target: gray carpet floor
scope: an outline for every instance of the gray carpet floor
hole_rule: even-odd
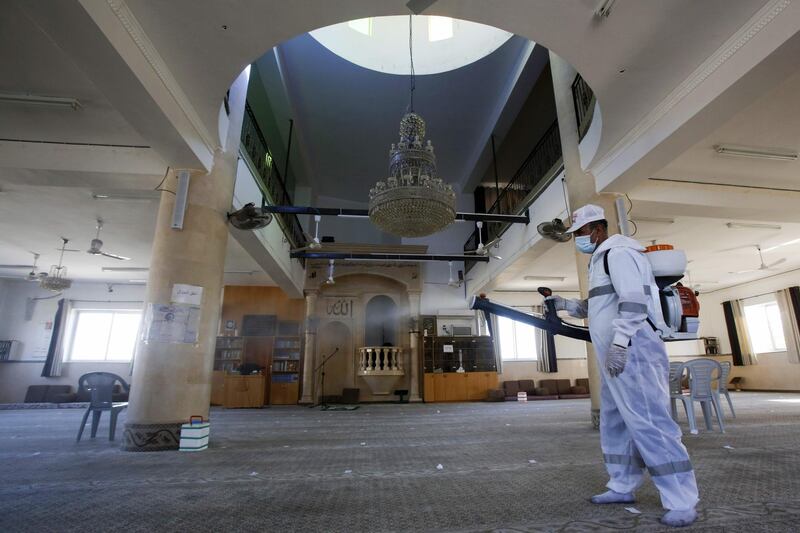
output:
[[[621,506],[593,506],[586,497],[603,490],[606,478],[599,450],[599,435],[588,425],[588,399],[524,403],[488,403],[368,405],[354,411],[327,412],[301,407],[276,407],[260,410],[213,410],[211,417],[212,447],[205,452],[128,453],[107,440],[107,417],[102,420],[98,438],[74,442],[82,410],[0,410],[0,531],[342,531],[660,531],[661,506],[650,482],[639,492],[635,515]],[[704,431],[683,437],[695,464],[701,495],[700,518],[691,531],[800,531],[800,394],[733,393],[738,419],[727,418],[727,433]]]

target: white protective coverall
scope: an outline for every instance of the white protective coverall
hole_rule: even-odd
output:
[[[652,324],[663,325],[658,291],[649,261],[643,253],[644,249],[637,241],[622,235],[612,235],[593,252],[589,267],[589,300],[566,300],[566,310],[575,318],[589,318],[589,328],[602,377],[600,423],[601,446],[610,480],[606,487],[618,493],[633,493],[642,483],[646,467],[660,493],[663,507],[669,510],[692,510],[698,502],[698,491],[692,465],[681,441],[681,430],[669,414],[669,363],[664,343]],[[612,342],[621,346],[629,346],[625,370],[617,377],[611,377],[605,368],[605,356]],[[607,252],[609,276],[605,273],[604,258]]]

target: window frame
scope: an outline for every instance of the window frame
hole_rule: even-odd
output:
[[[67,327],[68,336],[65,340],[68,348],[65,353],[64,363],[97,363],[130,364],[135,355],[136,347],[136,341],[138,340],[144,313],[140,308],[92,308],[77,308],[71,310]],[[104,357],[103,359],[75,359],[73,354],[77,337],[77,330],[80,319],[80,315],[84,313],[89,314],[111,314],[112,318],[109,326],[108,337],[106,343]],[[111,331],[113,328],[114,316],[118,314],[135,314],[139,316],[139,325],[132,350],[129,359],[108,359],[108,350],[111,340]]]
[[[498,343],[500,351],[500,358],[502,363],[513,362],[538,362],[539,360],[538,345],[540,332],[538,328],[530,326],[534,331],[533,357],[526,356],[521,358],[517,352],[518,341],[517,343],[517,328],[518,322],[502,316],[498,316]],[[512,327],[512,342],[514,353],[514,358],[506,358],[504,354],[502,337],[500,333],[500,320],[508,320]],[[529,310],[531,309],[525,306],[524,310]]]
[[[783,320],[780,307],[774,295],[770,294],[765,296],[743,299],[742,302],[742,309],[744,316],[745,326],[747,330],[750,349],[757,355],[766,355],[783,353],[787,351],[785,333],[783,330]],[[750,322],[747,315],[747,309],[756,307],[760,308],[759,312],[763,314],[764,320],[766,324],[769,342],[771,349],[764,351],[757,351],[755,345],[755,341]],[[766,308],[774,306],[777,311],[780,331],[776,331]],[[776,347],[775,339],[779,332],[784,337],[784,348]]]

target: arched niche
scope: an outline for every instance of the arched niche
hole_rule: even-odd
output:
[[[352,386],[350,376],[352,372],[353,335],[350,328],[344,323],[339,321],[330,321],[323,324],[318,333],[317,346],[316,366],[320,365],[324,359],[336,351],[325,364],[324,369],[325,375],[324,396],[341,395],[343,388]],[[323,393],[321,386],[321,370],[316,373],[317,386],[316,392],[318,399]]]
[[[399,334],[400,311],[392,298],[385,295],[378,295],[373,297],[367,302],[365,310],[365,335],[364,344],[367,346],[398,346]]]

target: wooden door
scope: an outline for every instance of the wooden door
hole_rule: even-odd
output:
[[[434,378],[434,374],[430,373],[424,373],[423,398],[425,402],[436,402],[435,393]]]
[[[471,373],[467,373],[467,398],[472,401],[485,399],[487,394],[487,378],[485,373],[481,372],[473,372]]]
[[[434,379],[434,395],[435,401],[441,402],[447,400],[447,395],[446,390],[448,386],[448,374],[438,373],[433,375]]]
[[[467,399],[467,373],[452,373],[450,374],[444,374],[447,378],[447,385],[445,388],[445,401],[463,401]]]

